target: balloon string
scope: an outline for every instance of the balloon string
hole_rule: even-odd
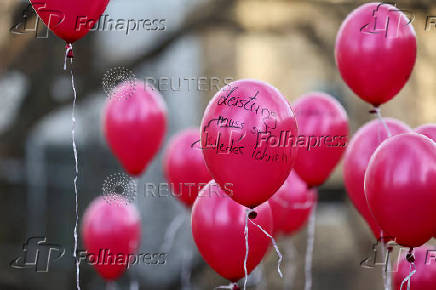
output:
[[[244,266],[243,264],[244,269],[244,273],[245,277],[244,282],[244,288],[242,289],[246,290],[246,286],[248,278],[247,269],[247,263],[249,250],[248,237],[248,217],[250,213],[253,210],[247,209],[246,208],[245,221],[244,229],[245,245],[246,251],[244,259]]]
[[[273,246],[279,258],[278,261],[277,271],[278,271],[280,277],[283,278],[283,275],[280,269],[280,266],[283,259],[283,257],[279,250],[279,249],[275,240],[270,234],[259,225],[254,222],[250,219],[248,220],[254,225],[258,227],[265,235],[271,239]]]
[[[176,234],[181,227],[182,227],[185,217],[185,212],[181,212],[179,215],[175,216],[168,227],[166,232],[164,236],[164,241],[162,246],[161,249],[162,252],[167,253],[172,247],[173,246]]]
[[[286,243],[285,251],[287,260],[286,265],[286,271],[287,275],[285,276],[284,283],[284,290],[291,290],[295,277],[295,273],[296,269],[294,261],[295,261],[296,251],[294,243],[291,241],[288,242],[290,243]]]
[[[192,249],[190,246],[189,249],[184,253],[183,262],[182,260],[183,265],[181,273],[181,289],[184,290],[188,290],[192,289],[191,281],[192,263],[193,256]]]
[[[238,283],[232,282],[234,283],[230,283],[229,285],[218,286],[213,289],[225,289],[238,290],[240,289],[237,284]]]
[[[307,245],[305,261],[305,290],[310,290],[312,287],[312,261],[313,257],[314,241],[315,232],[316,214],[316,202],[313,206],[313,207],[312,211],[310,215],[307,233]]]
[[[139,290],[139,285],[138,281],[135,280],[133,279],[130,281],[129,290]]]
[[[71,67],[70,71],[72,88],[74,97],[72,107],[72,144],[74,156],[75,165],[74,170],[75,168],[75,174],[73,182],[74,183],[75,201],[75,215],[74,238],[74,247],[73,256],[75,260],[76,268],[76,282],[77,290],[80,290],[80,261],[77,257],[78,239],[78,222],[79,218],[78,207],[78,192],[77,187],[78,173],[78,155],[75,136],[76,121],[75,114],[76,105],[77,97],[77,92],[75,86],[74,75],[72,66],[73,62],[72,58],[70,58],[71,62]],[[66,61],[67,57],[72,50],[71,44],[67,46],[65,57],[64,70],[66,70]]]
[[[115,282],[111,281],[107,281],[109,282],[106,282],[106,290],[116,290],[117,288]]]
[[[388,137],[391,137],[392,135],[387,125],[387,124],[383,118],[381,114],[381,109],[377,107],[374,107],[373,110],[370,111],[370,113],[375,113],[377,117],[384,127],[387,133]]]
[[[410,290],[411,278],[416,272],[416,267],[414,262],[410,262],[409,269],[409,275],[404,278],[400,286],[400,290],[404,289],[403,288],[403,286],[407,281],[407,290]],[[412,269],[413,267],[413,271]]]

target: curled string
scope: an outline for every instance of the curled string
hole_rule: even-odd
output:
[[[238,290],[240,289],[237,284],[238,283],[232,282],[234,283],[230,283],[229,285],[218,286],[213,289],[225,289]]]
[[[283,257],[279,250],[279,249],[275,240],[270,234],[259,225],[254,222],[250,219],[248,220],[254,225],[258,227],[265,235],[271,239],[273,246],[279,258],[278,261],[277,271],[278,271],[280,277],[283,278],[283,275],[280,269],[280,266],[283,259]]]
[[[245,220],[244,230],[245,244],[246,251],[244,259],[244,266],[243,264],[244,270],[244,276],[245,274],[244,283],[244,288],[242,289],[246,290],[246,286],[248,278],[247,269],[247,263],[249,250],[248,237],[248,217],[251,211],[250,209],[246,209]]]
[[[405,283],[407,282],[407,290],[410,290],[411,278],[416,272],[416,267],[414,262],[410,262],[409,269],[409,275],[404,278],[400,286],[400,290],[402,290]],[[413,267],[413,271],[412,269]]]
[[[73,256],[75,260],[76,268],[76,285],[78,290],[80,290],[80,279],[79,281],[80,273],[80,261],[77,257],[78,239],[78,222],[79,218],[78,207],[78,192],[77,187],[78,173],[78,155],[75,137],[75,133],[76,123],[75,113],[77,97],[77,92],[75,87],[74,74],[72,65],[73,61],[71,57],[71,67],[70,71],[72,88],[74,97],[72,107],[72,143],[75,165],[74,170],[75,168],[75,174],[73,182],[74,183],[75,201],[75,215],[74,238],[74,247]],[[72,50],[72,46],[71,44],[67,46],[65,55],[64,70],[66,70],[66,61],[69,54]]]
[[[316,214],[316,203],[315,203],[311,212],[309,222],[307,233],[307,246],[305,260],[305,290],[310,290],[312,287],[312,261],[313,257],[314,239],[315,232]]]
[[[376,114],[377,117],[384,127],[387,133],[388,137],[391,137],[392,135],[388,127],[386,122],[383,118],[381,114],[381,109],[377,107],[374,107],[373,110],[370,111],[370,113],[372,113]]]
[[[168,252],[172,247],[173,246],[176,234],[178,231],[182,226],[184,222],[185,216],[185,212],[181,212],[181,213],[174,217],[167,229],[167,230],[164,236],[164,241],[162,246],[161,249],[162,252]]]

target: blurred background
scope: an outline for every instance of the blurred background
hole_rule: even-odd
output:
[[[329,0],[111,0],[105,13],[112,19],[160,19],[164,25],[162,30],[119,31],[94,31],[74,44],[74,67],[78,97],[77,120],[77,139],[79,154],[79,206],[80,218],[92,199],[101,194],[104,178],[123,170],[110,152],[102,135],[101,116],[106,96],[101,82],[105,73],[118,66],[130,70],[140,79],[169,80],[160,90],[168,106],[169,128],[164,146],[172,135],[185,128],[199,126],[204,108],[217,90],[215,85],[197,86],[198,78],[217,79],[220,87],[226,79],[254,78],[268,82],[278,88],[291,102],[306,92],[318,90],[333,94],[348,112],[352,132],[374,117],[368,113],[370,107],[355,96],[344,84],[335,66],[334,51],[336,33],[343,19],[364,1]],[[73,157],[71,138],[71,106],[73,97],[69,73],[63,70],[65,43],[51,33],[45,38],[46,29],[42,23],[36,29],[19,30],[24,17],[30,26],[38,22],[33,11],[26,11],[28,1],[0,0],[0,289],[75,289],[75,268],[72,257],[74,220]],[[144,183],[163,183],[162,148],[146,172],[139,180],[139,191],[135,202],[142,216],[142,242],[140,252],[159,252],[166,230],[176,216],[183,220],[182,228],[177,233],[165,265],[134,265],[118,283],[115,289],[185,289],[210,289],[226,283],[200,257],[192,240],[189,213],[174,197],[147,198],[144,193]],[[374,238],[345,195],[340,165],[326,184],[320,188],[316,224],[313,267],[313,289],[357,290],[364,289],[384,289],[380,268],[368,269],[360,267],[361,260],[371,255]],[[397,1],[397,7],[412,12],[415,18],[412,24],[417,32],[418,52],[416,65],[409,82],[397,97],[382,108],[384,116],[397,118],[413,127],[436,120],[436,28],[425,29],[428,16],[436,15],[436,2],[429,0]],[[31,236],[46,236],[49,243],[59,244],[66,248],[65,257],[52,265],[47,273],[38,273],[33,269],[12,269],[8,263],[22,254],[22,245]],[[283,267],[288,284],[295,290],[304,289],[304,259],[307,242],[307,229],[303,229],[298,235],[279,240],[279,246],[285,256]],[[272,250],[252,278],[249,289],[283,289],[283,283],[276,271],[276,255]],[[106,285],[89,265],[81,265],[81,289],[105,289]]]

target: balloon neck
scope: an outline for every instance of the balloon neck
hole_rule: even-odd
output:
[[[248,218],[251,219],[255,219],[257,217],[257,213],[253,210],[250,210],[249,214],[248,212]]]
[[[240,288],[236,283],[234,285],[233,283],[233,287],[232,290],[240,290]]]
[[[411,262],[411,264],[415,262],[415,255],[413,253],[413,248],[412,246],[409,250],[408,254],[406,255],[406,259],[410,264]]]
[[[72,45],[71,43],[67,43],[65,48],[66,50],[66,57],[72,59],[70,58],[74,58],[73,50]]]

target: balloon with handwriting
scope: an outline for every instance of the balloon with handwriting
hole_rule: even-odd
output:
[[[368,166],[369,161],[372,155],[377,148],[388,136],[383,124],[378,119],[369,122],[359,129],[353,137],[348,145],[344,159],[343,174],[345,186],[349,197],[353,204],[368,224],[377,240],[381,239],[382,230],[371,213],[368,206],[364,190],[364,180],[365,172]],[[391,134],[396,135],[403,133],[412,131],[407,125],[395,119],[388,118],[384,118]],[[388,237],[389,233],[383,233],[383,237]]]
[[[109,145],[115,155],[129,174],[136,176],[142,173],[159,149],[166,131],[167,121],[167,113],[166,106],[160,94],[155,89],[141,81],[137,80],[134,86],[127,82],[122,83],[114,89],[107,102],[104,113],[104,134]]]
[[[415,129],[415,132],[426,136],[436,142],[436,124],[426,124]]]
[[[182,131],[173,137],[170,141],[166,149],[163,161],[163,166],[166,178],[169,183],[171,188],[174,193],[187,207],[191,207],[197,196],[200,189],[204,186],[212,179],[204,161],[203,155],[199,146],[200,134],[200,128],[191,128]]]
[[[337,65],[342,77],[349,87],[363,100],[377,107],[393,98],[403,87],[408,80],[410,76],[416,60],[416,34],[409,18],[399,9],[389,4],[383,3],[368,3],[362,5],[349,14],[341,26],[337,35],[335,52]]]
[[[201,190],[193,206],[191,220],[193,237],[199,251],[207,263],[221,276],[232,282],[236,282],[244,277],[244,262],[246,251],[244,231],[246,214],[246,208],[234,201],[212,180]],[[266,253],[271,241],[257,226],[248,221],[248,249],[247,270],[248,274],[258,265]],[[252,219],[253,222],[260,226],[271,235],[273,226],[271,210],[268,203],[264,203],[256,208],[257,216]]]
[[[35,11],[50,30],[54,32],[57,36],[66,41],[66,43],[70,44],[83,37],[96,25],[109,2],[109,0],[77,0],[73,1],[57,0],[30,0],[31,3]]]
[[[415,261],[416,273],[410,278],[411,289],[416,290],[430,290],[435,289],[436,281],[436,248],[428,246],[422,246],[414,249],[413,253],[415,257]],[[409,276],[410,272],[410,263],[406,259],[407,251],[402,251],[398,263],[398,270],[392,272],[394,289],[395,290],[402,290],[406,289],[407,282],[405,282],[402,289],[401,289],[401,285],[405,278]],[[413,271],[415,268],[412,268]]]
[[[378,147],[372,156],[365,174],[365,192],[369,207],[380,227],[390,235],[400,245],[406,247],[418,247],[428,241],[434,233],[436,228],[436,222],[434,215],[436,208],[436,144],[425,136],[414,133],[405,133],[388,138]]]
[[[131,257],[139,248],[141,231],[140,218],[139,214],[135,207],[122,197],[109,200],[101,196],[95,199],[88,207],[85,212],[82,224],[82,234],[87,254],[88,261],[94,266],[97,271],[105,280],[110,281],[118,279],[132,262]]]
[[[300,230],[306,223],[313,208],[317,201],[317,193],[316,189],[309,189],[307,185],[293,170],[278,191],[270,198],[268,202],[271,208],[273,218],[274,230],[273,232],[275,236],[280,235],[290,235]]]
[[[249,208],[254,208],[269,199],[280,187],[289,174],[292,168],[296,154],[296,148],[292,146],[292,139],[297,133],[297,127],[293,112],[288,102],[277,89],[266,83],[254,80],[240,80],[228,84],[217,93],[210,102],[205,111],[201,126],[201,144],[206,164],[212,176],[221,187],[237,202]],[[225,188],[225,184],[231,184],[231,192]]]
[[[317,92],[313,92],[304,95],[297,99],[293,105],[298,126],[299,137],[294,141],[298,147],[298,152],[295,167],[296,172],[310,187],[322,185],[336,166],[346,148],[348,133],[348,126],[347,115],[344,109],[339,102],[328,94]]]

